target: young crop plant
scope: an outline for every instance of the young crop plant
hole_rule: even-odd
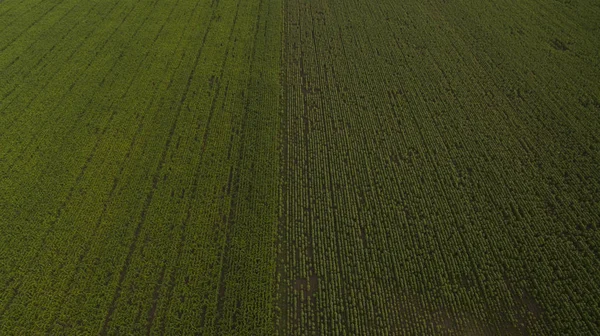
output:
[[[277,221],[278,190],[271,185],[278,175],[279,75],[281,10],[281,2],[135,0],[129,2],[68,0],[51,3],[27,0],[0,3],[0,67],[3,74],[0,145],[1,164],[0,201],[2,240],[0,307],[0,334],[237,334],[260,335],[273,333],[274,237]]]
[[[437,0],[374,1],[288,0],[3,0],[0,7],[0,335],[62,334],[137,335],[497,335],[597,334],[600,329],[599,201],[600,189],[600,95],[597,25],[600,9],[592,0],[566,2]]]

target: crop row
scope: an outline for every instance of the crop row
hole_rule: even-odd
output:
[[[567,54],[547,43],[558,28],[523,24],[527,19],[513,19],[514,15],[530,15],[538,5],[531,1],[498,7],[468,2],[364,2],[299,1],[285,3],[285,119],[286,145],[283,151],[283,198],[279,253],[280,334],[368,334],[454,332],[486,332],[547,333],[551,330],[595,330],[598,312],[593,293],[598,293],[597,255],[598,191],[598,153],[594,128],[598,121],[592,79],[595,72],[586,58]],[[570,12],[562,13],[558,4],[534,19],[553,17],[558,27],[569,24]],[[579,52],[589,57],[591,36],[579,26],[573,30],[587,47]],[[506,26],[525,31],[525,38],[506,34]],[[563,58],[570,68],[560,67]],[[535,62],[545,56],[549,62]]]
[[[272,330],[273,240],[276,221],[277,189],[271,187],[277,171],[279,25],[278,4],[258,1],[136,1],[64,1],[51,8],[38,4],[30,9],[15,7],[30,24],[6,23],[0,45],[5,50],[0,61],[7,83],[0,88],[4,100],[0,106],[3,128],[0,137],[2,208],[2,248],[0,306],[0,333],[127,333],[184,334],[219,331],[262,335]],[[21,1],[23,8],[32,5],[30,1]]]

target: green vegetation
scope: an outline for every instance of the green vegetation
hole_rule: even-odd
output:
[[[600,328],[600,20],[600,7],[594,1],[475,1],[469,0],[347,1],[285,1],[285,130],[288,141],[284,151],[284,190],[281,254],[280,320],[281,335],[329,335],[446,334],[596,334]]]
[[[600,8],[593,0],[550,1],[528,0],[332,1],[328,0],[0,0],[0,335],[49,334],[268,335],[597,334],[600,327]]]
[[[278,179],[279,82],[281,7],[279,2],[223,0],[208,1],[102,0],[27,1],[1,2],[0,80],[0,215],[0,334],[189,334],[195,331],[259,334],[273,333],[274,239],[278,216],[278,192],[271,181]]]

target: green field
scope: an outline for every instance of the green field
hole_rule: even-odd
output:
[[[0,0],[0,335],[446,335],[600,335],[600,3],[593,0],[405,0]]]

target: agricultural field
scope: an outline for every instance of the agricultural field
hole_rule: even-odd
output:
[[[594,1],[496,0],[492,1],[448,0],[364,1],[300,0],[285,2],[284,30],[284,95],[282,180],[283,196],[278,262],[280,275],[278,329],[282,335],[424,335],[454,333],[460,335],[532,335],[599,334],[600,328],[600,4]]]
[[[600,324],[600,4],[592,0],[549,1],[531,0],[375,0],[0,0],[0,335],[484,335],[599,334]]]
[[[268,334],[273,332],[274,240],[278,222],[278,153],[281,2],[265,1],[59,0],[55,1],[9,0],[0,3],[0,180],[0,335],[61,334],[139,335],[144,334],[186,335],[201,331],[210,334]]]

